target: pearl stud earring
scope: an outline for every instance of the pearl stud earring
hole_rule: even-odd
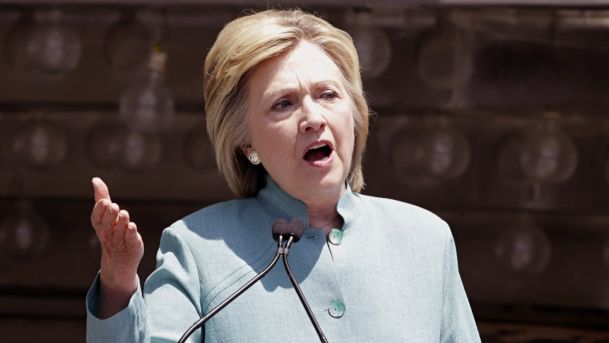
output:
[[[261,162],[259,157],[257,153],[258,152],[253,151],[247,155],[248,160],[254,165],[259,165]]]

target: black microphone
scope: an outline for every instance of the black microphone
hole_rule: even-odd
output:
[[[297,287],[290,270],[288,270],[286,257],[291,244],[298,241],[301,237],[304,230],[304,222],[298,218],[293,219],[289,224],[285,219],[279,218],[273,222],[272,229],[273,237],[277,242],[277,250],[273,258],[266,268],[240,288],[232,294],[225,300],[211,310],[203,317],[188,328],[177,343],[183,343],[198,329],[206,322],[226,306],[238,297],[269,272],[275,266],[278,261],[280,256],[284,255],[284,263],[291,281]],[[319,327],[305,301],[304,300],[305,307],[310,317],[316,326],[319,334],[322,330],[317,327]],[[302,301],[305,299],[298,287],[297,292]],[[322,342],[327,342],[324,336]]]
[[[304,221],[299,218],[294,218],[288,223],[284,218],[278,218],[273,222],[272,231],[273,237],[276,242],[281,235],[287,238],[291,236],[293,237],[293,243],[298,242],[304,232]]]

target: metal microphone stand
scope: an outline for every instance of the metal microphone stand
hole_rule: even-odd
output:
[[[189,336],[211,318],[267,274],[276,264],[282,255],[284,266],[289,278],[317,333],[321,342],[326,343],[328,342],[310,308],[300,288],[293,275],[289,266],[287,257],[289,249],[294,241],[294,236],[290,234],[288,240],[284,242],[283,234],[280,234],[277,240],[278,244],[277,251],[269,265],[260,273],[240,288],[225,300],[210,311],[203,317],[196,322],[183,334],[178,343],[185,343]]]
[[[294,237],[292,236],[289,237],[288,244],[285,249],[285,253],[282,254],[284,266],[290,280],[298,296],[306,311],[308,316],[318,335],[321,342],[326,343],[328,342],[317,321],[296,280],[292,273],[288,263],[288,251],[290,243]]]
[[[178,343],[185,343],[187,338],[207,321],[244,292],[264,276],[275,266],[283,252],[286,249],[291,245],[292,238],[291,236],[284,248],[283,236],[279,236],[277,251],[269,265],[260,273],[243,286],[204,316],[196,322],[183,334]]]

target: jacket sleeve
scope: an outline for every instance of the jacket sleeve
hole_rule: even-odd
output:
[[[455,245],[452,235],[448,229],[449,238],[446,242],[443,272],[443,293],[441,337],[440,341],[443,343],[462,343],[481,342],[480,338],[473,315],[458,270],[458,264]]]
[[[86,339],[87,343],[117,342],[149,342],[146,336],[147,334],[145,310],[146,307],[142,297],[140,286],[138,280],[138,288],[131,298],[127,307],[111,317],[106,319],[101,319],[96,316],[98,312],[99,284],[99,272],[87,294],[86,299],[87,320],[86,321]]]
[[[96,301],[99,294],[99,275],[87,295],[87,343],[117,342],[152,343],[177,342],[186,329],[201,317],[200,298],[200,285],[197,267],[189,246],[172,228],[168,228],[163,233],[157,257],[157,266],[155,270],[146,281],[143,296],[139,286],[126,308],[108,319],[100,319],[95,316],[97,309]],[[196,330],[187,342],[202,342],[201,330]]]

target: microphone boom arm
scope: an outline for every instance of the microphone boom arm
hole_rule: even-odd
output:
[[[322,343],[328,343],[327,339],[323,333],[291,270],[289,266],[287,257],[290,246],[299,240],[304,230],[304,222],[299,218],[293,218],[289,224],[283,219],[278,219],[273,222],[273,238],[277,240],[277,250],[272,260],[266,268],[225,300],[211,310],[203,317],[190,326],[178,341],[178,343],[183,343],[198,329],[207,321],[238,297],[268,273],[277,263],[280,257],[283,257],[283,264],[290,280],[304,308]],[[284,235],[290,237],[284,242]]]

